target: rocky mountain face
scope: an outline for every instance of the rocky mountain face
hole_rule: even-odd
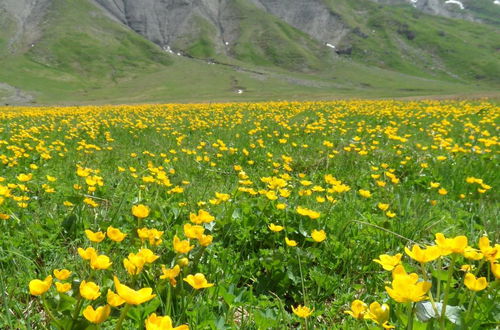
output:
[[[173,47],[199,33],[204,28],[212,33],[219,50],[232,43],[239,37],[241,20],[246,14],[245,9],[258,10],[276,17],[297,29],[306,33],[310,36],[319,41],[335,44],[346,34],[347,30],[339,15],[332,11],[323,0],[223,0],[144,0],[140,2],[133,0],[96,0],[104,9],[108,11],[121,22],[160,46],[165,47]]]
[[[92,0],[112,17],[146,38],[165,49],[184,50],[199,41],[212,43],[216,53],[226,54],[231,51],[231,47],[240,37],[243,32],[242,21],[250,12],[258,12],[281,21],[306,34],[313,39],[323,44],[334,46],[342,43],[351,32],[359,32],[340,15],[337,9],[345,0],[140,0]],[[1,0],[0,11],[4,11],[15,21],[16,33],[8,43],[12,46],[21,41],[25,47],[38,38],[40,33],[39,25],[43,20],[44,15],[54,0]],[[370,1],[384,5],[409,5],[429,14],[479,21],[481,19],[475,12],[478,3],[500,8],[494,0],[363,0],[358,3]]]
[[[230,44],[238,38],[241,17],[245,15],[245,8],[254,7],[283,21],[297,29],[306,33],[317,41],[334,45],[338,44],[352,29],[336,11],[336,1],[320,0],[144,0],[140,1],[132,0],[94,0],[121,22],[160,46],[165,47],[180,45],[187,39],[200,32],[204,27],[212,31],[218,50],[223,50],[225,45]],[[469,7],[472,2],[489,2],[493,4],[493,0],[370,0],[385,5],[410,5],[428,14],[437,15],[474,21],[479,19]]]
[[[8,41],[8,48],[10,51],[14,51],[21,47],[25,49],[41,36],[40,24],[41,24],[47,11],[51,4],[51,0],[2,0],[0,3],[0,13],[5,12],[4,18],[9,22],[3,22],[4,28],[8,25],[12,25],[14,30]]]

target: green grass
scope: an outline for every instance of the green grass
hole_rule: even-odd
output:
[[[256,65],[265,66],[275,66],[289,70],[296,71],[318,71],[327,67],[331,62],[328,50],[306,34],[294,28],[250,5],[246,1],[238,0],[233,5],[238,14],[241,18],[240,25],[240,35],[235,44],[231,46],[231,54],[238,60]]]

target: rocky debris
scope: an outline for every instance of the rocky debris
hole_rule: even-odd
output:
[[[8,47],[11,52],[22,50],[35,46],[36,42],[41,35],[40,24],[43,20],[47,11],[51,4],[52,0],[0,0],[0,11],[5,11],[10,19],[14,20],[15,26],[15,32],[12,37],[8,42]]]
[[[33,96],[17,88],[12,86],[5,83],[0,82],[0,105],[25,105],[33,102],[34,98]]]

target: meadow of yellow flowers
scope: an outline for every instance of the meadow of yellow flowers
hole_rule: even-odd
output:
[[[498,123],[500,107],[489,101],[352,101],[51,107],[0,107],[0,286],[0,329],[391,329],[496,329],[500,318],[499,282],[500,270],[498,175]]]

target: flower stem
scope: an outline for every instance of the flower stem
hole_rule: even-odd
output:
[[[171,283],[168,283],[167,286],[167,294],[166,311],[166,315],[171,315],[170,311],[171,307],[171,303],[172,287]]]
[[[451,281],[454,268],[456,259],[455,253],[454,255],[453,253],[450,265],[448,271],[447,285],[445,291],[445,292],[442,309],[440,319],[440,328],[444,330],[445,329],[446,311],[449,295],[451,285]]]
[[[468,308],[466,314],[466,322],[468,322],[470,320],[472,315],[471,314],[473,310],[474,301],[475,299],[476,293],[474,290],[471,295],[471,296]]]
[[[75,308],[72,318],[72,324],[71,328],[73,328],[75,322],[79,315],[83,302],[83,300],[81,296],[79,296],[76,307]]]
[[[308,306],[307,305],[307,299],[306,292],[305,288],[303,275],[302,270],[301,260],[299,252],[299,249],[297,249],[297,255],[299,266],[300,275],[301,281],[302,291],[304,299],[304,305]],[[307,324],[306,322],[306,326],[307,328]]]
[[[441,291],[441,278],[442,277],[438,276],[437,281],[437,289],[436,298],[439,302],[440,299]],[[437,266],[438,271],[441,271],[442,265],[442,260],[440,257],[438,260],[438,268]]]
[[[55,317],[52,312],[48,305],[44,296],[42,294],[42,302],[43,306],[49,317],[56,325],[58,328],[63,329],[63,327]]]
[[[126,304],[126,305],[123,309],[119,318],[116,325],[115,330],[120,330],[122,329],[122,325],[123,321],[128,313],[128,312],[132,305],[128,304]]]
[[[429,299],[431,303],[431,305],[435,313],[436,317],[438,317],[439,313],[434,300],[433,297],[431,290],[429,290],[428,293]],[[428,278],[424,263],[420,263],[424,280],[428,282]],[[439,298],[439,292],[438,294],[438,300]]]
[[[410,303],[408,314],[407,329],[407,330],[411,330],[413,329],[413,325],[414,309],[414,303]]]

